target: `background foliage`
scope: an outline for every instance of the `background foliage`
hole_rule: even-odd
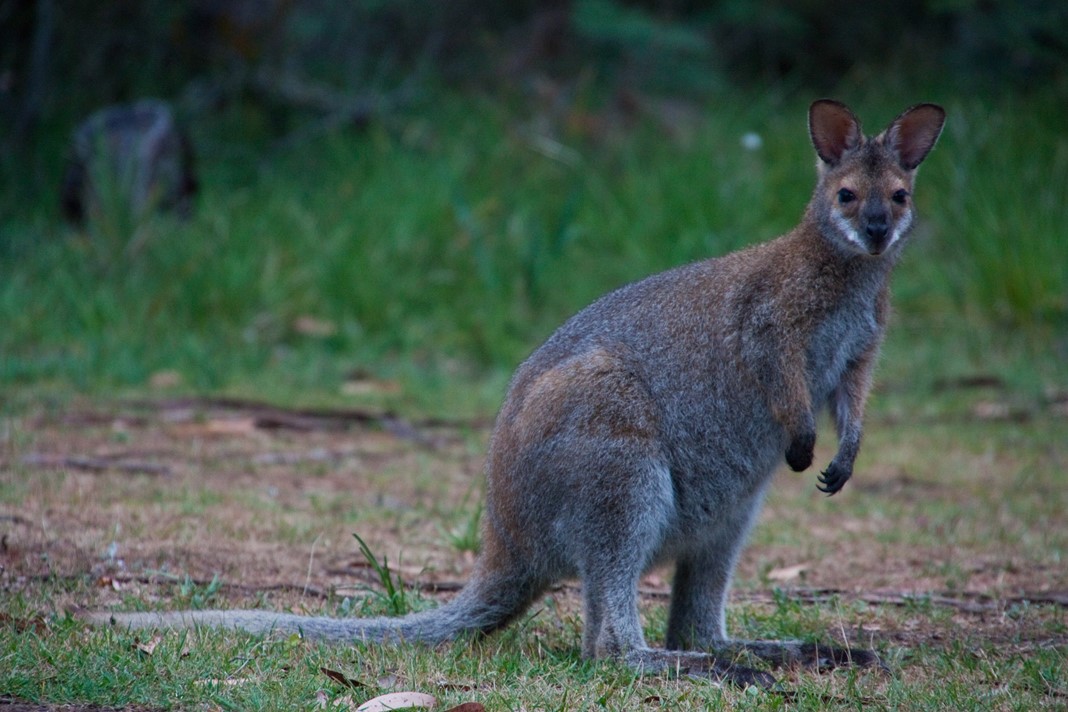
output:
[[[0,385],[87,389],[142,388],[161,372],[184,388],[260,388],[259,378],[291,395],[311,387],[329,393],[355,377],[412,378],[429,394],[435,382],[489,383],[487,403],[496,401],[504,374],[561,320],[602,292],[652,271],[771,237],[795,223],[811,184],[811,156],[804,132],[804,108],[814,96],[832,94],[852,103],[873,131],[915,100],[936,100],[949,108],[948,131],[920,177],[921,227],[912,257],[896,286],[901,321],[946,340],[938,372],[1000,368],[984,361],[991,343],[1012,343],[1011,378],[1040,390],[1065,358],[1068,305],[1068,148],[1062,124],[1068,81],[1068,4],[1052,1],[906,0],[900,3],[576,0],[426,3],[413,0],[258,0],[82,3],[0,2],[0,322]],[[149,96],[169,98],[194,140],[202,189],[193,219],[99,220],[78,228],[59,221],[57,193],[73,126],[97,107]]]

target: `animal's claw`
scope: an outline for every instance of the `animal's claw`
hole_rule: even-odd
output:
[[[850,478],[852,474],[851,469],[842,467],[832,461],[826,470],[823,471],[817,479],[822,486],[817,485],[817,489],[829,495],[833,495],[840,491],[845,484]]]

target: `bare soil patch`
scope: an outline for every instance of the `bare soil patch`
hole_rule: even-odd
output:
[[[52,588],[51,610],[154,604],[174,596],[177,583],[207,586],[217,577],[221,583],[212,604],[317,610],[328,597],[355,594],[375,580],[350,534],[357,532],[409,582],[429,595],[446,597],[466,579],[475,557],[457,548],[454,537],[476,514],[482,496],[481,466],[488,425],[417,422],[361,411],[288,410],[242,401],[190,400],[131,404],[81,404],[59,411],[42,411],[8,419],[0,449],[0,586],[9,592],[31,591],[66,580],[92,584]],[[1018,425],[1025,430],[989,437],[989,422],[918,429],[888,422],[847,491],[830,501],[814,492],[813,473],[781,475],[739,569],[734,601],[772,610],[776,588],[795,601],[848,606],[834,635],[891,645],[1051,647],[1067,645],[1068,569],[1061,558],[1066,550],[1065,448],[1043,435],[1063,427],[1063,420]],[[650,607],[664,605],[671,572],[651,572],[641,588]],[[554,593],[562,610],[577,611],[576,586],[566,584]],[[825,462],[832,453],[823,441],[818,459]]]

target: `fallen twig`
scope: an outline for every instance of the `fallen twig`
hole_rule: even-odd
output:
[[[967,613],[987,613],[1001,611],[1008,605],[1025,603],[1054,605],[1068,608],[1068,591],[1040,592],[1026,592],[1016,595],[995,597],[989,594],[932,592],[922,593],[898,592],[853,592],[836,589],[790,589],[783,591],[788,598],[814,603],[824,603],[836,598],[845,601],[859,601],[873,605],[905,606],[910,605],[930,605],[955,608]],[[764,590],[735,595],[749,602],[772,602],[773,596]]]
[[[292,465],[309,462],[336,462],[345,458],[349,453],[321,448],[317,448],[307,451],[267,452],[256,455],[251,458],[253,463],[260,465]]]
[[[136,583],[154,585],[164,583],[170,584],[187,582],[199,586],[216,585],[219,589],[251,594],[263,593],[276,591],[295,592],[316,598],[327,599],[333,594],[333,590],[305,584],[281,583],[256,585],[236,583],[207,579],[195,578],[163,572],[155,572],[140,574],[120,572],[106,574],[99,577],[98,581],[106,583],[114,582],[120,584]],[[69,580],[81,578],[77,575],[44,574],[33,578],[53,580],[59,578]]]
[[[375,411],[364,409],[296,408],[282,407],[264,402],[249,399],[222,397],[189,397],[161,400],[143,400],[125,401],[130,406],[164,411],[185,410],[217,410],[244,413],[252,419],[255,427],[267,430],[285,429],[304,432],[321,431],[343,431],[355,426],[376,426],[397,437],[428,447],[438,447],[438,438],[427,436],[421,429],[428,428],[444,428],[477,427],[482,424],[431,418],[424,418],[414,421],[403,418],[390,411]]]
[[[132,474],[143,474],[159,476],[165,476],[171,474],[172,470],[169,465],[144,461],[130,460],[108,457],[99,457],[79,455],[56,455],[37,453],[32,453],[22,457],[19,462],[25,466],[65,468],[93,472],[117,471]]]
[[[1008,606],[1016,604],[1041,604],[1068,608],[1068,591],[1036,592],[997,597],[988,594],[966,593],[855,592],[836,589],[792,589],[784,592],[788,598],[810,603],[826,603],[836,599],[846,602],[859,601],[873,605],[903,606],[908,605],[928,605],[954,607],[966,613],[982,614],[1002,611]],[[351,588],[351,583],[321,587],[299,583],[248,584],[225,582],[215,582],[220,589],[252,594],[275,591],[296,592],[324,599],[337,595],[337,591]],[[104,574],[100,579],[120,583],[135,583],[152,584],[189,582],[203,587],[213,583],[211,579],[190,578],[183,575],[155,571],[138,574],[124,572]],[[460,580],[442,580],[438,581],[403,581],[403,587],[433,594],[459,591],[466,584]],[[378,577],[360,567],[328,568],[327,575],[348,576],[371,583],[377,583]],[[748,603],[774,603],[775,597],[770,591],[734,591],[731,598]],[[25,576],[31,580],[80,580],[85,574],[59,574],[53,573]],[[639,588],[641,598],[659,600],[669,599],[671,591],[651,588]],[[564,583],[552,587],[553,591],[579,592],[581,587],[576,583]]]
[[[0,514],[0,522],[4,521],[26,526],[30,526],[34,523],[26,518],[18,515],[10,514]]]

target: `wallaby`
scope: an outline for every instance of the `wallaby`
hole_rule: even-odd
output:
[[[787,641],[731,641],[726,634],[725,603],[736,559],[780,461],[799,472],[812,464],[818,410],[828,405],[837,425],[838,452],[818,479],[818,489],[832,496],[850,479],[861,440],[863,411],[888,314],[888,281],[913,222],[912,190],[915,171],[939,138],[946,114],[939,106],[924,103],[907,109],[876,137],[864,137],[857,117],[842,103],[820,99],[809,107],[809,132],[818,157],[818,181],[800,225],[774,241],[649,277],[609,293],[570,319],[517,369],[496,422],[486,461],[487,486],[480,554],[468,585],[451,601],[436,609],[399,618],[338,619],[252,611],[95,614],[95,620],[134,627],[214,626],[254,631],[297,631],[308,637],[334,640],[438,643],[468,633],[489,633],[511,622],[554,582],[574,576],[582,580],[585,625],[581,652],[587,657],[617,659],[643,671],[677,671],[769,686],[770,674],[737,663],[745,653],[773,663],[880,665],[875,653]],[[638,581],[646,568],[674,560],[675,567],[665,650],[647,646],[639,620]]]

